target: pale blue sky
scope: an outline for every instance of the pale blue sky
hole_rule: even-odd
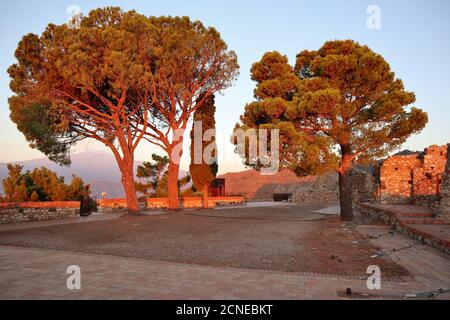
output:
[[[415,92],[417,97],[416,105],[428,112],[430,120],[428,126],[420,135],[410,138],[404,147],[418,151],[431,144],[442,144],[450,142],[449,118],[450,96],[450,0],[392,0],[388,1],[364,0],[295,1],[291,0],[264,1],[241,0],[213,1],[199,0],[133,1],[51,0],[31,1],[15,0],[11,1],[1,1],[0,8],[2,15],[0,22],[1,45],[0,50],[0,162],[16,161],[41,157],[41,153],[28,147],[27,143],[9,119],[7,99],[11,94],[6,70],[14,61],[14,51],[21,37],[28,32],[41,33],[49,22],[64,23],[68,18],[67,8],[71,5],[77,5],[85,15],[92,8],[117,5],[126,10],[133,9],[147,15],[185,15],[201,20],[204,24],[216,27],[231,49],[236,51],[241,68],[241,75],[235,86],[225,91],[223,96],[217,98],[217,123],[221,172],[243,170],[238,157],[233,154],[233,148],[228,142],[233,126],[237,122],[246,102],[251,101],[254,87],[249,75],[250,66],[267,51],[277,50],[287,55],[293,64],[296,53],[306,49],[318,49],[325,41],[335,39],[353,39],[367,45],[385,57],[398,77],[403,80],[407,89]],[[381,12],[381,30],[369,30],[366,25],[368,5],[379,5]],[[138,160],[147,160],[154,149],[144,144],[135,155]],[[76,151],[103,148],[92,142],[77,146]]]

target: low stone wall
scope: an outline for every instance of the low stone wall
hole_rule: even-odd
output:
[[[211,207],[218,207],[237,206],[244,205],[246,202],[244,197],[242,196],[236,196],[234,197],[210,197],[208,200],[208,206]]]
[[[298,189],[292,196],[292,202],[297,203],[333,203],[339,201],[339,195],[338,191],[330,190],[325,190],[309,188],[305,188],[304,190]]]
[[[438,214],[439,212],[441,197],[440,195],[426,195],[424,196],[418,196],[414,198],[413,204],[427,207],[431,209],[434,214]]]
[[[80,202],[72,201],[66,202],[35,202],[13,203],[0,203],[0,224],[25,222],[32,221],[52,220],[79,217],[80,215]]]
[[[127,212],[127,206],[126,199],[99,199],[97,205],[98,203],[98,212],[102,213]],[[246,203],[244,197],[238,196],[236,197],[208,197],[208,206],[211,208],[222,206],[229,206],[242,205]],[[146,203],[141,204],[141,209],[168,209],[168,198],[148,198]],[[180,200],[180,206],[183,208],[203,208],[203,201],[202,197],[182,197]]]
[[[211,208],[227,206],[242,205],[246,202],[243,196],[238,196],[234,197],[208,197],[208,207]],[[184,208],[203,208],[203,197],[182,197],[180,201],[180,206]],[[148,208],[168,208],[168,198],[149,198],[147,202]]]
[[[102,213],[108,213],[123,212],[123,213],[127,212],[127,203],[126,199],[122,198],[119,198],[115,199],[99,199],[97,202],[97,212]]]
[[[388,210],[379,208],[377,205],[370,204],[366,203],[361,203],[359,206],[359,211],[360,213],[369,217],[374,220],[382,222],[385,224],[395,226],[396,222],[396,220],[393,212],[389,212]]]
[[[291,201],[294,203],[331,203],[339,201],[338,181],[338,177],[336,173],[333,172],[316,177],[316,181],[311,185],[307,185],[296,189],[292,194]]]
[[[148,198],[147,201],[147,208],[149,209],[153,209],[168,208],[168,198]]]
[[[203,201],[202,197],[183,197],[181,200],[180,206],[181,206],[184,208],[201,208],[203,205]]]

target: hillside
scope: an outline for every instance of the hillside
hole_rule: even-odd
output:
[[[229,195],[243,195],[250,200],[261,200],[266,199],[268,200],[273,198],[273,193],[290,193],[299,187],[303,186],[312,185],[318,178],[313,176],[301,177],[297,177],[291,170],[283,169],[275,175],[265,176],[254,170],[250,170],[234,173],[228,173],[217,177],[226,179],[226,193]]]

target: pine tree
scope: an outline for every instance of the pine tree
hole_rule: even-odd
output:
[[[277,52],[266,53],[261,60],[253,65],[251,70],[252,78],[257,84],[254,94],[255,101],[246,105],[244,114],[237,128],[244,129],[280,129],[280,164],[291,169],[299,175],[318,174],[334,169],[339,176],[341,216],[342,220],[352,220],[353,216],[349,175],[351,164],[380,158],[401,145],[411,135],[420,132],[425,126],[428,120],[426,113],[412,105],[415,101],[415,93],[406,91],[402,81],[396,77],[383,57],[370,49],[351,40],[326,42],[318,51],[303,51],[297,55],[295,69],[289,65],[287,57]],[[244,154],[244,160],[248,163],[248,157]]]

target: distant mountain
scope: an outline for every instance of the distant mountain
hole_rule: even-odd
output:
[[[24,166],[24,171],[41,167],[45,167],[55,172],[59,175],[65,178],[66,183],[71,181],[73,175],[77,175],[92,186],[92,192],[93,196],[100,197],[102,192],[106,192],[108,198],[117,198],[124,197],[122,185],[120,181],[121,175],[113,155],[107,152],[93,150],[72,155],[72,164],[68,167],[60,166],[45,158],[16,162],[13,163]],[[312,176],[302,177],[297,177],[294,173],[289,170],[282,170],[275,175],[265,176],[254,170],[248,170],[235,173],[228,173],[218,177],[226,179],[226,193],[230,195],[240,194],[244,195],[249,199],[272,199],[274,193],[290,193],[303,186],[312,185],[318,178]],[[6,178],[8,173],[6,164],[0,162],[0,180]],[[185,176],[188,172],[180,170],[180,177]],[[135,168],[143,163],[139,161],[135,161]],[[1,182],[0,184],[0,195],[3,191]]]
[[[244,195],[247,199],[254,200],[267,200],[272,199],[274,193],[291,193],[300,187],[309,186],[315,183],[318,178],[314,176],[298,177],[290,170],[285,169],[280,171],[275,175],[265,176],[254,170],[250,170],[234,173],[228,173],[217,177],[226,179],[225,186],[226,194],[231,195]]]
[[[59,175],[64,177],[66,182],[71,181],[73,175],[77,175],[92,186],[93,196],[100,197],[102,192],[106,192],[108,198],[115,198],[124,196],[121,180],[121,174],[113,154],[101,151],[93,150],[75,154],[71,156],[72,164],[68,167],[60,166],[46,158],[15,162],[13,163],[24,166],[24,171],[36,168],[45,167],[55,172]],[[0,163],[0,180],[6,178],[8,174],[7,165]],[[137,166],[143,163],[140,161],[135,161],[134,166],[136,171]],[[180,171],[180,176],[186,176],[186,171]],[[1,182],[0,184],[0,193],[3,192]]]

